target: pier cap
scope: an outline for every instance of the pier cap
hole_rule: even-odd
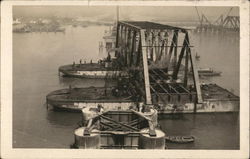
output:
[[[80,148],[81,149],[99,149],[101,144],[100,145],[101,141],[101,137],[99,133],[98,134],[98,130],[95,129],[91,131],[91,132],[88,136],[84,136],[84,133],[83,135],[85,128],[86,127],[81,127],[77,129],[76,129],[74,133],[75,139],[75,143],[76,147]]]

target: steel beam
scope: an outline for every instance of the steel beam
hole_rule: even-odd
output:
[[[159,94],[152,86],[150,86],[154,93],[155,94],[165,103],[163,104],[167,104],[168,102],[161,96]],[[169,94],[168,94],[168,95],[172,96]]]
[[[142,58],[141,59],[142,55],[142,44],[140,39],[139,41],[137,53],[136,62],[136,67],[139,67],[140,66],[140,62]]]
[[[155,78],[152,76],[149,77],[152,78],[159,87],[160,85],[160,88],[165,92],[163,93],[167,93],[169,96],[171,94],[164,86],[159,83],[157,83]],[[177,94],[179,94],[181,93],[177,91],[174,87],[169,84],[167,84],[170,89],[175,90],[173,91]]]
[[[168,73],[165,72],[161,69],[158,70],[161,71],[164,75],[168,76]]]
[[[171,44],[169,52],[167,55],[167,60],[166,58],[167,65],[167,69],[168,71],[168,67],[169,67],[172,54],[174,46],[176,41],[177,35],[176,35],[178,31],[174,31],[174,33]]]
[[[191,92],[181,85],[177,85],[180,87],[188,93],[191,94]]]
[[[183,58],[184,53],[186,49],[186,47],[188,47],[187,43],[188,33],[186,33],[183,43],[183,46],[180,53],[178,60],[178,62],[175,68],[174,67],[173,78],[175,81],[177,78],[178,73],[180,68],[181,62]]]
[[[174,90],[176,94],[180,94],[180,92],[179,92],[172,86],[170,85],[172,84],[166,84],[173,90]],[[158,74],[158,73],[153,70],[152,70],[156,76],[157,75],[160,79],[161,77],[161,80],[164,80],[164,78]],[[162,89],[165,89],[163,90],[167,93],[169,93],[165,88],[164,86],[156,82]],[[150,76],[150,77],[154,78],[151,76]],[[157,80],[155,79],[154,79],[155,81]]]
[[[162,84],[157,83],[155,78],[152,76],[150,76],[155,82],[158,86],[161,86],[160,87],[164,92],[165,93],[169,94],[169,92],[164,88],[165,87],[161,85]]]
[[[184,87],[187,87],[188,77],[188,63],[190,56],[190,48],[188,48],[190,47],[186,48],[186,52],[185,63],[184,78]]]
[[[173,63],[174,67],[176,67],[177,59],[177,53],[178,39],[178,32],[176,32],[176,34],[174,46],[174,65]]]
[[[170,85],[172,84],[168,84],[168,85],[170,88],[171,89],[175,91],[177,93],[175,94],[180,94],[180,92],[179,92],[172,86]]]
[[[128,129],[136,131],[138,131],[140,130],[129,125],[121,123],[122,122],[118,122],[110,118],[103,115],[100,115],[100,117],[113,123],[121,126],[122,127],[128,128]]]
[[[120,39],[119,41],[120,35],[119,37],[120,32],[119,34],[120,30],[120,25],[118,23],[117,25],[116,38],[116,48],[118,48],[119,43]]]
[[[137,126],[138,124],[142,122],[139,119],[135,119],[135,120],[131,121],[129,123],[123,123],[124,124],[128,125],[129,126],[133,127],[137,129],[137,127],[134,127]],[[118,125],[116,126],[111,130],[116,131],[122,128],[122,126],[121,125]],[[122,122],[121,122],[122,123]]]
[[[130,68],[133,64],[134,66],[134,60],[135,62],[134,58],[134,55],[136,51],[136,31],[133,31],[132,40],[132,45],[130,57],[131,64],[130,62]]]
[[[137,26],[130,24],[126,22],[122,21],[122,22],[117,23],[120,24],[120,25],[129,27],[134,30],[139,31],[141,30],[141,28]]]
[[[146,47],[142,47],[142,51],[143,63],[144,79],[145,84],[146,100],[146,104],[152,104],[151,96],[150,87],[149,77],[148,68],[148,61],[147,56]],[[145,46],[146,42],[145,41],[145,30],[143,29],[144,30],[140,30],[140,32],[141,46]]]
[[[197,101],[198,103],[202,103],[203,101],[201,93],[201,90],[200,85],[198,72],[195,61],[195,56],[190,52],[189,52],[191,57],[190,59],[191,65],[193,76],[194,83],[197,95]],[[189,37],[187,40],[187,41],[189,45]]]

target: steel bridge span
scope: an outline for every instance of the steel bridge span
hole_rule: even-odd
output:
[[[173,103],[186,103],[190,102],[195,103],[202,103],[202,98],[198,74],[195,63],[195,58],[191,50],[188,31],[186,29],[177,27],[150,22],[142,21],[119,21],[117,25],[116,46],[116,56],[118,63],[119,69],[127,70],[130,74],[130,92],[136,96],[139,92],[140,100],[144,100],[146,104]],[[191,68],[192,77],[188,78],[189,68]]]

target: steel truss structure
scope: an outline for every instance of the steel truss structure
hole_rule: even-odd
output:
[[[218,19],[217,19],[213,22],[209,21],[205,15],[203,14],[199,15],[198,9],[196,7],[196,11],[199,18],[199,23],[198,29],[203,30],[221,30],[223,29],[235,31],[239,31],[240,25],[240,20],[239,16],[231,16],[229,15],[233,8],[230,8],[230,9],[226,16],[220,15]]]
[[[201,93],[198,74],[195,63],[195,58],[191,51],[191,47],[189,40],[189,35],[186,29],[157,23],[142,21],[119,21],[117,24],[116,49],[117,47],[116,56],[117,60],[120,67],[130,72],[131,79],[130,83],[131,89],[135,89],[135,92],[140,92],[141,97],[145,102],[146,104],[165,103],[163,104],[174,103],[172,104],[179,103],[196,102],[201,103],[202,101]],[[193,89],[190,86],[188,74],[192,74]]]

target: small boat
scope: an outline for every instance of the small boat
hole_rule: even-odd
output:
[[[222,72],[216,71],[215,71],[211,68],[198,68],[198,72],[199,76],[220,76]],[[191,74],[192,74],[192,72],[188,73]]]
[[[199,68],[198,71],[199,75],[208,76],[217,76],[221,75],[221,72],[217,71],[215,71],[211,68]]]
[[[167,136],[165,137],[166,141],[168,141],[176,143],[187,143],[194,142],[195,138],[192,136]]]
[[[195,57],[198,61],[200,59],[200,55],[199,55],[196,53]]]

